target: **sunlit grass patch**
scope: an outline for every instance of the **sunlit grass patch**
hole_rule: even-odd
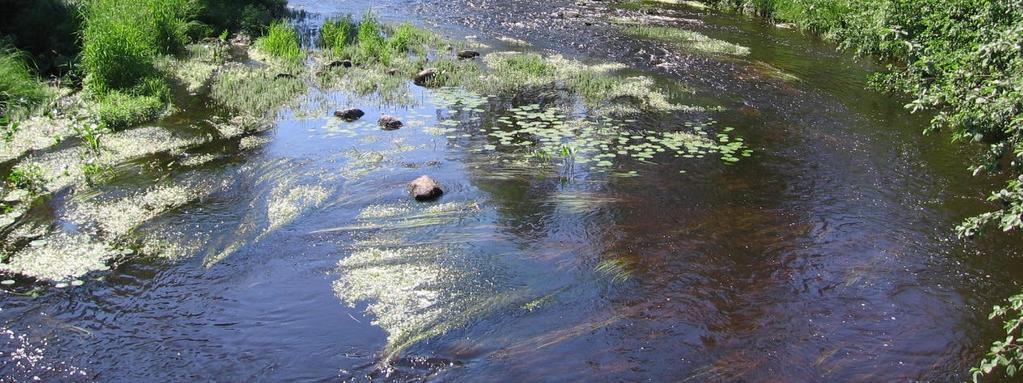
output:
[[[711,38],[700,33],[683,29],[671,27],[642,25],[629,24],[621,26],[621,30],[626,34],[637,38],[653,40],[669,43],[684,48],[697,50],[703,52],[719,54],[726,54],[740,56],[744,56],[749,54],[750,50],[746,47],[724,41]]]
[[[193,93],[197,92],[208,83],[218,68],[224,65],[230,57],[228,44],[217,42],[194,44],[186,46],[183,53],[176,55],[166,55],[159,58],[156,62],[156,68],[182,83],[188,92]]]
[[[116,130],[131,127],[157,118],[165,112],[167,104],[164,98],[156,95],[135,95],[119,91],[113,91],[97,97],[97,112],[101,123],[110,129]]]

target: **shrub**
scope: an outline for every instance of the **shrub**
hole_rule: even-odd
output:
[[[295,28],[284,22],[277,21],[271,24],[268,30],[267,35],[259,39],[256,43],[256,47],[269,55],[289,61],[299,61],[305,57],[300,46],[298,33]]]

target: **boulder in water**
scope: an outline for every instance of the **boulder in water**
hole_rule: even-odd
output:
[[[460,59],[473,59],[481,55],[480,54],[480,53],[475,51],[469,50],[464,50],[457,53],[457,57]]]
[[[430,201],[439,198],[443,193],[443,192],[438,183],[429,176],[424,175],[412,181],[409,185],[411,195],[418,201]]]
[[[356,121],[366,114],[361,110],[357,108],[347,108],[349,109],[339,110],[334,112],[335,116],[349,122]]]
[[[402,127],[403,123],[396,117],[388,115],[383,115],[378,119],[378,124],[382,129],[387,130],[396,130]]]
[[[436,77],[437,68],[428,68],[421,71],[413,78],[413,82],[417,85],[421,86],[425,86],[429,81]]]

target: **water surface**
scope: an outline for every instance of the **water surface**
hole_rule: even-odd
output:
[[[877,68],[800,33],[733,16],[681,7],[661,11],[651,22],[688,29],[751,48],[746,57],[710,55],[663,43],[629,38],[605,18],[595,17],[607,4],[554,1],[363,1],[295,0],[290,6],[307,14],[295,22],[310,32],[327,16],[373,10],[389,21],[411,21],[459,39],[472,35],[495,50],[512,49],[498,37],[513,37],[533,44],[524,50],[561,54],[588,62],[619,62],[677,92],[676,100],[711,110],[636,121],[631,128],[664,131],[696,122],[731,127],[756,154],[732,166],[712,157],[683,159],[661,154],[645,162],[623,157],[605,171],[586,166],[525,167],[513,153],[481,149],[496,144],[481,132],[509,109],[545,100],[488,98],[454,105],[438,91],[413,88],[414,106],[385,105],[313,86],[301,102],[278,114],[274,128],[243,143],[192,148],[191,155],[216,154],[216,160],[174,170],[167,176],[174,185],[211,184],[202,198],[147,221],[138,231],[173,241],[178,256],[122,262],[111,270],[89,274],[83,286],[42,289],[37,297],[22,296],[23,286],[5,292],[0,312],[3,380],[134,381],[334,381],[338,380],[555,381],[961,381],[1001,326],[985,319],[991,305],[1020,289],[1013,280],[1023,269],[1017,240],[995,234],[969,243],[954,239],[952,227],[963,218],[990,208],[981,201],[994,181],[970,178],[964,164],[969,149],[920,134],[929,117],[906,114],[902,100],[866,90],[865,77]],[[404,184],[424,173],[444,183],[447,194],[434,204],[410,203]],[[329,117],[334,108],[357,105],[367,111],[367,122],[347,125]],[[107,191],[144,190],[157,183],[148,178],[124,175]],[[373,120],[383,112],[404,118],[409,126],[394,132],[379,131]],[[161,125],[185,135],[193,126],[173,123],[207,111],[186,110]],[[578,9],[583,17],[560,17],[555,12]],[[135,165],[167,162],[158,156]]]

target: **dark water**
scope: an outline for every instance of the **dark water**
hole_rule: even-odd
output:
[[[475,150],[486,142],[470,129],[516,102],[491,100],[480,111],[450,111],[431,93],[417,88],[418,107],[375,106],[367,101],[312,89],[304,106],[283,111],[264,146],[174,176],[224,180],[225,190],[148,222],[141,230],[200,244],[181,259],[142,259],[93,276],[81,287],[45,290],[35,299],[7,292],[0,309],[3,381],[259,381],[418,380],[469,381],[961,381],[1000,327],[986,318],[990,306],[1019,289],[1013,280],[1023,269],[1016,240],[996,234],[970,243],[954,239],[952,227],[963,218],[990,207],[981,202],[994,181],[970,178],[965,169],[966,148],[919,134],[929,117],[906,114],[900,100],[865,90],[865,78],[874,68],[800,33],[734,17],[681,8],[662,12],[663,21],[752,48],[748,58],[721,58],[625,38],[601,20],[587,17],[587,7],[565,2],[436,1],[384,3],[302,0],[290,4],[309,13],[302,23],[311,29],[325,16],[374,9],[388,21],[409,20],[455,36],[474,35],[496,47],[495,37],[510,36],[578,59],[622,62],[667,84],[681,82],[697,91],[677,96],[692,105],[721,106],[722,110],[647,122],[661,128],[709,118],[736,129],[757,154],[731,167],[711,158],[685,161],[669,157],[616,163],[616,170],[638,172],[629,177],[577,168],[524,169]],[[384,133],[370,123],[352,127],[332,124],[327,117],[335,106],[362,106],[370,117],[389,112],[411,122],[413,127]],[[431,205],[406,203],[405,182],[426,173],[445,184],[447,196]],[[452,135],[432,135],[419,128],[453,118],[463,122]],[[583,9],[580,19],[551,16],[561,7]],[[799,78],[787,81],[769,76],[773,69]],[[217,154],[227,148],[197,148]]]

